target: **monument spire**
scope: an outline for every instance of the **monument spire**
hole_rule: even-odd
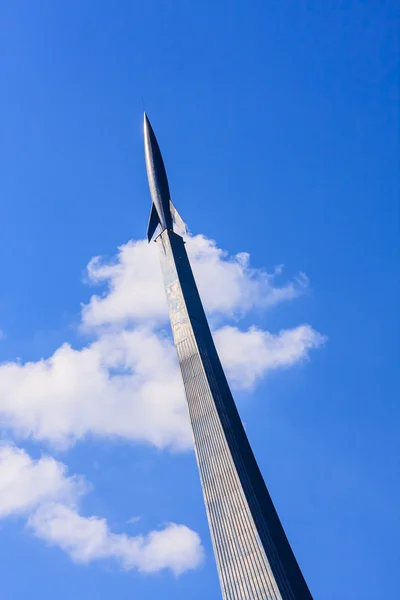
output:
[[[193,431],[195,450],[222,592],[223,600],[313,600],[310,592],[290,546],[250,446],[218,356],[181,235],[174,231],[174,222],[181,228],[183,223],[171,201],[167,177],[161,153],[151,125],[145,113],[144,118],[145,158],[152,203],[148,229],[148,240],[155,239],[159,251],[174,342],[176,347]]]

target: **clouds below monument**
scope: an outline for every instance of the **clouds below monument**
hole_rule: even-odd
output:
[[[103,296],[93,296],[88,304],[82,308],[82,326],[91,330],[96,339],[79,350],[65,343],[49,358],[27,363],[11,362],[0,365],[0,413],[6,426],[21,436],[47,442],[58,448],[65,448],[88,435],[122,438],[174,450],[184,450],[192,447],[192,438],[173,344],[163,328],[167,318],[156,247],[141,240],[120,247],[115,261],[107,263],[98,258],[88,264],[88,275],[91,281],[107,284]],[[248,312],[256,306],[268,306],[294,298],[304,290],[307,284],[305,276],[280,286],[274,285],[280,269],[272,276],[261,270],[251,268],[248,254],[241,254],[231,257],[203,235],[187,239],[196,278],[210,315],[218,315],[219,320]],[[237,326],[225,325],[214,333],[220,356],[234,389],[249,389],[270,370],[289,366],[308,357],[310,350],[321,345],[325,339],[308,324],[274,334],[254,327],[242,332]]]
[[[148,330],[139,329],[101,335],[97,340],[80,350],[75,350],[68,343],[61,346],[49,359],[24,364],[10,363],[0,367],[0,409],[6,424],[20,435],[48,442],[58,448],[64,448],[89,434],[104,437],[114,436],[151,444],[161,448],[169,446],[181,450],[191,446],[191,438],[179,375],[175,361],[175,351],[170,341]]]
[[[90,261],[87,271],[89,282],[104,286],[103,295],[93,295],[81,314],[81,330],[92,337],[86,345],[76,348],[65,342],[50,357],[31,362],[12,361],[0,365],[0,415],[4,428],[21,439],[29,438],[63,450],[88,436],[123,439],[181,452],[192,447],[192,438],[175,349],[171,340],[156,245],[140,240],[127,243],[119,248],[115,260],[107,262],[98,257]],[[105,518],[81,514],[81,500],[90,487],[83,477],[68,476],[65,465],[47,455],[35,461],[23,450],[9,444],[0,446],[0,519],[15,516],[24,519],[29,530],[36,536],[66,552],[76,562],[87,564],[95,560],[112,560],[125,570],[135,569],[149,573],[167,569],[177,575],[201,565],[203,550],[198,534],[185,526],[171,523],[144,536],[130,536],[124,533],[112,533]],[[186,239],[199,289],[212,322],[220,324],[214,335],[223,364],[234,389],[251,389],[269,370],[286,367],[308,358],[309,352],[324,343],[324,337],[307,324],[273,333],[252,326],[244,331],[238,328],[238,320],[256,308],[265,308],[296,298],[307,289],[308,279],[303,275],[280,285],[276,282],[283,272],[280,266],[271,274],[251,267],[249,254],[228,255],[203,235]]]
[[[232,386],[237,389],[245,389],[250,388],[269,370],[291,366],[298,362],[309,359],[309,351],[313,348],[318,348],[325,342],[326,338],[317,332],[310,325],[302,325],[292,329],[282,331],[274,335],[267,331],[260,330],[253,326],[246,331],[241,331],[236,327],[226,326],[216,331],[214,335],[217,348],[222,357],[226,372]]]
[[[0,518],[18,515],[26,520],[27,526],[36,536],[68,553],[75,562],[86,564],[94,560],[105,559],[113,559],[125,570],[137,569],[142,572],[150,573],[168,569],[177,575],[199,566],[203,559],[204,552],[198,535],[186,526],[173,523],[167,524],[163,529],[151,531],[147,535],[129,536],[124,533],[112,533],[105,519],[94,516],[87,517],[80,514],[79,507],[81,498],[89,489],[89,485],[82,477],[68,476],[65,465],[50,457],[44,457],[34,461],[26,452],[11,445],[2,445],[0,449]]]
[[[118,437],[143,443],[149,443],[159,448],[169,447],[175,450],[185,450],[193,445],[179,372],[176,365],[175,350],[170,340],[149,330],[137,330],[103,334],[98,340],[78,351],[65,343],[49,359],[25,364],[9,363],[0,367],[0,408],[5,424],[19,435],[50,443],[60,449],[68,446],[90,434],[102,437]],[[251,386],[270,369],[288,366],[307,357],[310,349],[322,344],[322,337],[308,325],[274,334],[252,328],[244,333],[233,327],[226,327],[216,332],[216,342],[229,378],[234,388],[244,389]]]

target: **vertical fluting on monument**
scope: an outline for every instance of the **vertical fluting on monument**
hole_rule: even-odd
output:
[[[189,262],[183,238],[174,231],[173,220],[182,223],[169,198],[169,189],[161,154],[151,125],[145,115],[145,148],[146,164],[153,204],[148,231],[149,240],[155,238],[159,251],[172,330],[185,390],[194,439],[194,443],[213,546],[224,600],[313,600],[286,537],[251,449],[217,353]]]

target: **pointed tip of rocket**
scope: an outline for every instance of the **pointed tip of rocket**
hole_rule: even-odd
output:
[[[151,131],[152,133],[152,127],[146,112],[144,110],[143,117],[143,126],[145,138],[147,138],[150,134]]]

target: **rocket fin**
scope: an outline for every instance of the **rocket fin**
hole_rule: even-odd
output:
[[[170,201],[170,209],[173,220],[178,229],[184,234],[188,233],[187,232],[187,228],[185,224],[177,210],[173,204],[171,200]]]
[[[154,235],[155,231],[160,223],[160,221],[156,208],[154,204],[152,204],[152,207],[149,219],[147,234],[148,241],[150,242]]]

